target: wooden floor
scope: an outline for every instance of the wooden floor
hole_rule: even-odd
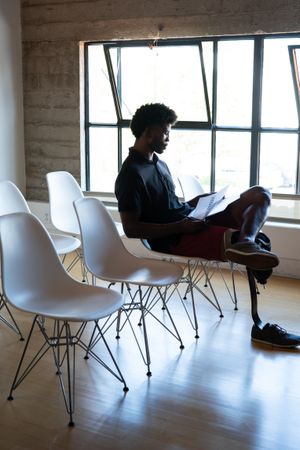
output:
[[[300,350],[285,351],[252,344],[250,338],[251,325],[250,304],[246,278],[238,273],[237,282],[239,310],[235,310],[217,274],[213,279],[225,317],[220,319],[216,310],[198,294],[197,307],[201,337],[197,340],[179,301],[174,297],[170,306],[186,347],[180,351],[178,342],[149,317],[148,323],[152,362],[152,378],[146,377],[146,368],[141,359],[128,326],[124,328],[120,340],[116,340],[114,330],[108,332],[107,337],[128,384],[129,392],[124,395],[121,383],[93,360],[84,360],[80,349],[77,354],[77,370],[75,428],[68,427],[68,420],[53,363],[51,353],[47,354],[26,380],[16,389],[13,402],[6,399],[24,343],[0,321],[0,450],[112,449],[223,450],[295,450],[300,448]],[[273,277],[259,296],[259,311],[263,320],[277,323],[291,331],[300,333],[300,281]],[[14,310],[15,317],[26,336],[29,329],[31,317]],[[34,339],[39,343],[40,337],[37,331]],[[160,307],[156,313],[164,317]]]

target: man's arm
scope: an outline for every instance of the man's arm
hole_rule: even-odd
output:
[[[131,238],[148,239],[162,238],[163,237],[178,234],[190,234],[198,232],[207,226],[204,221],[186,218],[179,221],[165,224],[144,222],[140,222],[138,213],[134,212],[120,212],[120,215],[124,231],[127,237]]]

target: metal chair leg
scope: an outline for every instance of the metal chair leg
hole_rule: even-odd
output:
[[[7,304],[2,293],[0,295],[0,310],[4,308],[5,308],[9,316],[11,321],[9,321],[4,317],[0,314],[0,320],[18,335],[20,336],[20,341],[24,341],[24,338],[20,329],[10,310],[10,309]]]
[[[54,321],[53,332],[51,336],[47,335],[45,328],[43,328],[37,314],[34,318],[21,358],[19,362],[13,382],[8,396],[8,400],[13,400],[13,392],[23,381],[44,356],[50,348],[52,350],[56,369],[56,373],[59,377],[60,385],[63,396],[66,409],[69,416],[69,426],[74,426],[73,416],[75,405],[75,350],[77,345],[85,351],[112,374],[116,378],[124,384],[123,392],[127,392],[128,390],[125,380],[109,347],[98,324],[98,321],[94,321],[96,329],[104,343],[113,363],[114,368],[110,367],[82,341],[82,335],[85,328],[85,322],[80,325],[79,329],[73,334],[68,321]],[[24,361],[33,333],[35,325],[38,326],[44,338],[44,342],[27,365],[23,368]],[[62,368],[64,364],[66,367],[66,373],[64,377]]]

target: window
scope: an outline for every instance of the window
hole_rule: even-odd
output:
[[[164,40],[152,43],[148,41],[99,43],[85,44],[86,86],[86,168],[87,190],[113,195],[115,177],[134,140],[129,128],[131,118],[137,108],[145,103],[162,102],[174,109],[179,118],[171,133],[168,149],[163,156],[174,174],[190,172],[198,176],[205,190],[214,190],[230,183],[233,192],[239,192],[255,184],[261,184],[272,189],[274,195],[288,198],[300,194],[299,159],[299,78],[297,62],[298,52],[300,58],[300,35],[248,37]]]

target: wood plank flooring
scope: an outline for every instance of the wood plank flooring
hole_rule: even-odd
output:
[[[80,349],[77,356],[75,428],[67,427],[68,420],[50,352],[45,357],[15,392],[13,402],[6,399],[24,343],[0,321],[0,450],[120,449],[209,450],[295,450],[300,448],[300,350],[280,350],[251,343],[250,334],[252,324],[247,279],[238,273],[237,282],[239,310],[235,311],[218,275],[214,275],[213,280],[225,317],[220,319],[216,310],[198,295],[197,302],[200,337],[197,341],[180,303],[174,296],[171,301],[170,306],[186,347],[180,351],[179,343],[151,318],[147,316],[152,362],[152,377],[146,377],[146,370],[128,327],[123,329],[120,340],[116,340],[114,328],[109,330],[107,338],[128,384],[129,392],[124,395],[121,384],[92,359],[84,360]],[[259,311],[263,320],[277,323],[291,331],[300,333],[300,280],[273,277],[259,296]],[[30,327],[31,317],[15,310],[15,317],[26,336]],[[35,332],[35,344],[40,342],[39,334]],[[157,314],[163,316],[159,308]],[[102,351],[101,343],[97,350]]]

